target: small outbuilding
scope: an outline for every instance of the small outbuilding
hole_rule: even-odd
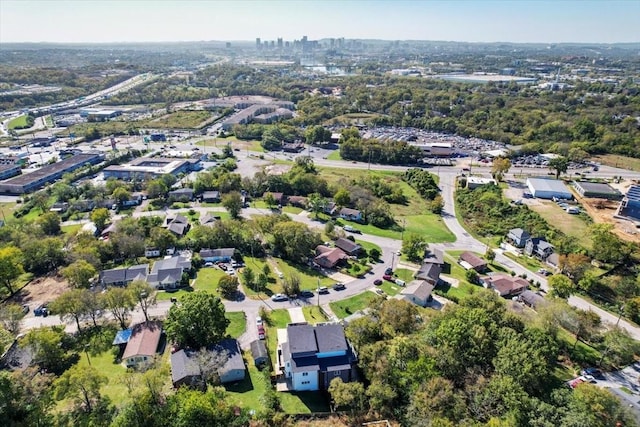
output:
[[[535,197],[543,199],[565,199],[570,200],[574,197],[571,192],[564,183],[564,182],[560,180],[539,178],[528,178],[526,182],[531,194]]]
[[[589,198],[597,198],[611,200],[621,200],[623,196],[619,191],[613,188],[608,183],[598,183],[583,181],[575,181],[573,184],[576,190],[582,197]]]
[[[251,342],[250,346],[253,359],[256,367],[261,368],[265,366],[269,363],[269,358],[267,349],[263,340],[256,340]]]

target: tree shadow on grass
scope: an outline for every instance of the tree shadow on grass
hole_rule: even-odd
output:
[[[244,380],[234,383],[230,384],[226,384],[225,387],[226,391],[230,392],[241,393],[249,392],[255,389],[252,382],[251,376],[247,373]]]
[[[310,392],[291,392],[292,395],[297,397],[301,402],[303,404],[309,409],[311,413],[322,412],[329,412],[330,410],[328,395],[325,393],[314,392],[308,391]]]

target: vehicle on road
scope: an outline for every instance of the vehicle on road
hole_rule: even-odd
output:
[[[386,275],[392,275],[393,273],[393,269],[390,267],[386,269],[384,273]]]
[[[379,279],[375,279],[377,280],[374,280],[374,285],[377,286],[378,286],[382,285],[383,281],[384,280]]]
[[[264,328],[261,324],[258,328],[258,337],[260,340],[264,340],[266,337],[266,333]]]
[[[399,249],[397,252],[396,250],[396,255],[399,256],[401,256],[401,252]]]
[[[29,312],[29,306],[27,304],[23,304],[22,306],[22,310],[24,314],[25,314]]]
[[[333,289],[337,291],[346,289],[346,288],[345,284],[341,283],[336,283],[333,287]]]
[[[547,276],[551,274],[549,271],[543,268],[542,268],[538,270],[537,273],[542,275]]]
[[[347,225],[346,224],[343,228],[345,231],[357,234],[361,234],[361,231],[351,226]]]
[[[323,287],[318,288],[318,293],[321,294],[328,294],[329,292],[328,288],[323,286]]]
[[[300,293],[300,297],[305,298],[309,298],[314,296],[314,294],[312,291],[308,290],[302,290]]]
[[[392,275],[388,274],[384,274],[386,275],[383,275],[383,279],[388,281],[395,282],[395,280]]]
[[[592,367],[587,367],[589,368],[586,368],[581,371],[581,375],[586,376],[591,376],[595,378],[596,379],[604,379],[604,377],[603,373],[600,369]]]
[[[46,305],[41,305],[34,309],[34,315],[36,316],[40,316],[47,317],[49,313]]]
[[[263,325],[263,318],[262,320],[261,316],[257,316],[256,319],[256,324],[259,328],[260,327]]]
[[[288,299],[288,297],[286,295],[278,293],[279,294],[275,294],[271,297],[272,301],[276,302],[280,302],[287,301]]]

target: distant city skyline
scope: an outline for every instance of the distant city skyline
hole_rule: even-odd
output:
[[[330,1],[235,1],[109,0],[57,1],[0,0],[0,44],[12,42],[65,42],[84,43],[190,41],[251,41],[258,37],[264,40],[294,40],[306,35],[311,40],[331,38],[481,42],[551,43],[573,42],[596,43],[640,42],[640,0],[619,1],[487,1]]]

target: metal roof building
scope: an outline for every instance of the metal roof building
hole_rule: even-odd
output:
[[[535,197],[543,199],[551,199],[555,198],[560,199],[573,199],[573,194],[562,181],[553,179],[535,178],[528,178],[526,182],[531,194]]]

